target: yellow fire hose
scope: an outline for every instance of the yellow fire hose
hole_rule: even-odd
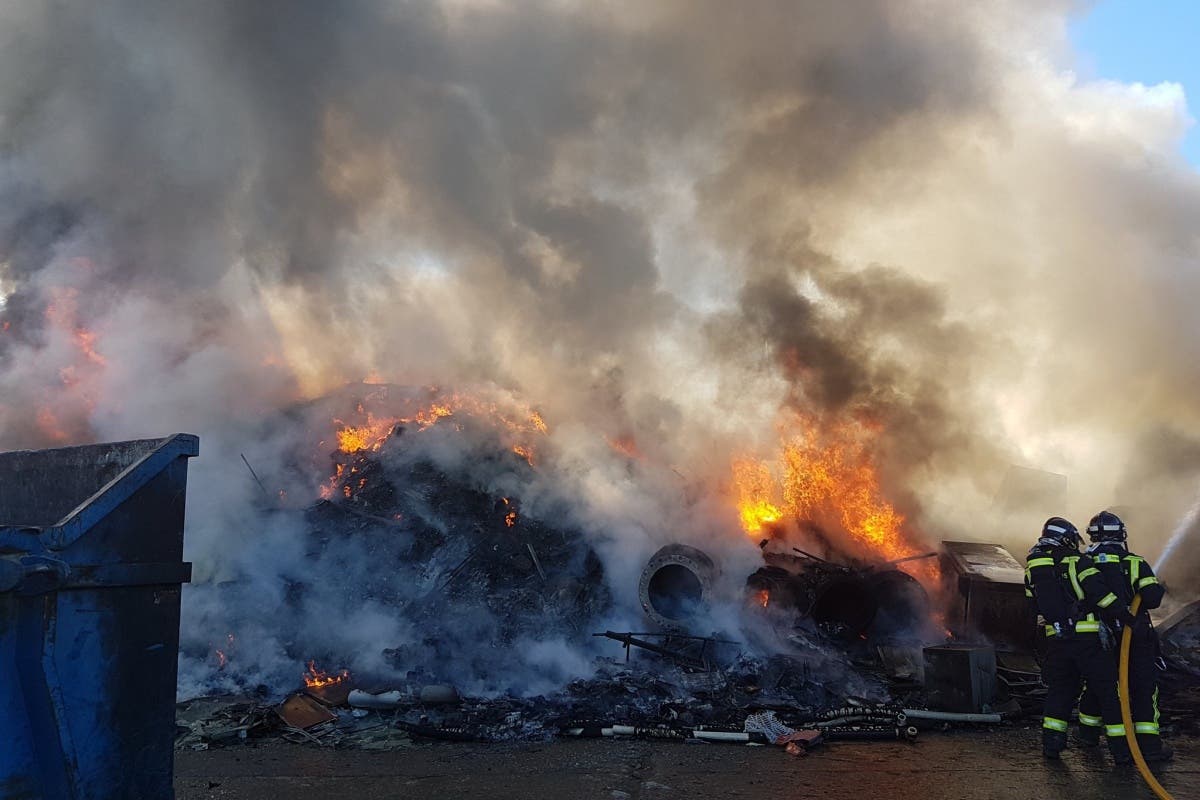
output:
[[[1121,645],[1119,665],[1119,694],[1123,724],[1130,751],[1139,772],[1146,783],[1160,800],[1173,800],[1172,796],[1160,784],[1149,768],[1141,752],[1137,741],[1135,727],[1130,706],[1129,677],[1129,661],[1132,637],[1132,626],[1126,626],[1123,632]],[[1141,596],[1136,594],[1130,608],[1130,614],[1137,616],[1141,603]]]

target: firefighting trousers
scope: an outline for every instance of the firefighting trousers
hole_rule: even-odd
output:
[[[1152,630],[1135,629],[1130,646],[1129,683],[1131,713],[1140,747],[1144,753],[1151,754],[1160,749],[1159,728],[1158,691],[1157,683],[1158,671],[1156,663],[1158,655],[1157,634]],[[1079,702],[1079,716],[1082,736],[1088,737],[1090,731],[1099,731],[1104,723],[1102,719],[1102,704],[1097,692],[1088,684]],[[1119,657],[1119,650],[1107,654],[1115,660]]]
[[[1050,637],[1042,674],[1047,687],[1043,724],[1043,748],[1049,751],[1061,751],[1066,745],[1068,725],[1071,711],[1084,683],[1095,692],[1109,748],[1115,755],[1124,754],[1127,758],[1128,752],[1117,693],[1117,666],[1112,654],[1101,647],[1098,634],[1090,633],[1077,633],[1072,638]]]

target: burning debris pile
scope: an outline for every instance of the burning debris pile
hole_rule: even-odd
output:
[[[466,685],[483,694],[527,692],[539,678],[562,682],[552,662],[543,671],[527,660],[531,649],[553,662],[555,637],[579,640],[611,605],[602,563],[586,537],[568,523],[553,525],[523,512],[519,491],[531,484],[538,437],[545,435],[545,424],[534,410],[515,421],[491,404],[429,390],[398,390],[375,386],[356,406],[354,421],[335,420],[334,449],[316,503],[288,508],[292,493],[263,491],[269,506],[262,510],[263,525],[295,549],[296,564],[283,576],[279,608],[260,609],[249,598],[263,584],[250,575],[199,590],[204,599],[217,601],[206,623],[265,630],[303,635],[303,640],[280,639],[280,663],[309,659],[394,677],[409,674]],[[256,688],[242,677],[257,674],[272,688],[287,684],[278,670],[266,670],[253,657],[238,659],[248,649],[245,635],[230,633],[228,639],[240,645],[215,650],[217,674],[203,673],[211,658],[192,652],[199,687],[243,691]],[[415,410],[378,415],[372,407],[390,404]],[[296,454],[293,474],[302,474],[309,463]]]
[[[921,698],[913,673],[889,668],[880,654],[904,651],[919,661],[921,644],[942,640],[926,589],[900,565],[926,564],[898,529],[903,520],[879,499],[872,473],[855,466],[856,484],[847,475],[798,488],[796,472],[785,472],[786,501],[777,506],[762,498],[772,492],[770,467],[754,464],[755,486],[747,488],[744,467],[734,467],[736,499],[745,531],[760,539],[756,567],[722,559],[728,547],[667,544],[648,557],[637,579],[613,574],[595,543],[603,540],[547,488],[556,477],[549,426],[537,411],[447,393],[380,386],[353,398],[354,415],[335,416],[313,502],[289,507],[293,493],[269,489],[276,476],[252,474],[267,501],[261,516],[299,554],[274,607],[247,603],[259,586],[249,577],[194,587],[200,608],[220,597],[206,622],[235,628],[214,652],[184,651],[199,690],[258,696],[260,705],[293,687],[295,673],[272,671],[244,643],[274,627],[277,660],[288,670],[305,663],[304,688],[269,714],[243,715],[218,731],[286,730],[305,740],[342,741],[382,713],[391,728],[434,738],[503,739],[601,731],[623,726],[669,738],[704,730],[739,731],[749,714],[770,710],[784,726],[852,727],[863,736],[911,736],[900,709]],[[840,521],[868,534],[845,554],[819,520],[854,490],[863,516],[842,513]],[[844,706],[850,697],[865,711],[822,720],[825,710]],[[292,453],[294,476],[314,467],[311,455]],[[796,443],[786,463],[798,468],[806,451]],[[289,421],[327,415],[322,404]],[[752,552],[749,542],[732,533],[727,541]],[[791,545],[795,540],[826,553],[822,557]],[[829,469],[850,470],[845,454]]]
[[[251,471],[265,501],[261,516],[302,554],[279,599],[257,619],[228,619],[235,630],[211,653],[184,654],[206,664],[200,687],[228,694],[182,704],[180,747],[204,747],[268,735],[325,746],[395,748],[418,739],[488,741],[575,736],[636,736],[656,739],[775,743],[800,756],[822,741],[842,739],[912,740],[924,725],[992,723],[1037,711],[1043,687],[1024,632],[1032,627],[1019,563],[999,545],[943,541],[941,553],[925,552],[882,493],[860,437],[841,429],[816,434],[808,425],[783,444],[779,462],[738,459],[724,500],[743,531],[699,546],[675,541],[646,556],[636,577],[611,570],[595,529],[553,494],[559,474],[549,425],[538,412],[518,404],[489,402],[459,394],[378,386],[350,398],[353,414],[332,415],[323,403],[287,420],[334,419],[316,461],[308,451],[289,454],[293,476],[315,471],[313,501],[291,506],[292,493],[268,488],[279,479]],[[284,677],[275,678],[246,656],[246,639],[273,626],[292,634],[277,638]],[[234,581],[210,587],[243,613],[256,584]],[[755,554],[751,561],[730,560],[727,541]],[[302,689],[294,682],[298,665],[304,663]],[[610,453],[636,458],[610,442]],[[247,678],[266,674],[264,686]]]

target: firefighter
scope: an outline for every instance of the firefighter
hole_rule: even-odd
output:
[[[1118,597],[1111,592],[1089,556],[1078,552],[1082,539],[1076,526],[1061,517],[1052,517],[1045,522],[1041,537],[1027,555],[1026,594],[1032,598],[1043,621],[1042,628],[1048,641],[1042,674],[1047,687],[1043,723],[1043,756],[1056,760],[1067,743],[1068,719],[1084,681],[1097,691],[1109,749],[1116,764],[1128,764],[1131,759],[1125,739],[1116,689],[1117,671],[1115,660],[1103,650],[1100,639],[1101,621],[1096,617],[1117,604]]]
[[[1136,593],[1143,597],[1139,613],[1132,623],[1132,636],[1129,659],[1129,681],[1130,705],[1139,747],[1146,761],[1167,761],[1173,756],[1171,749],[1162,744],[1159,728],[1157,675],[1160,661],[1157,635],[1150,622],[1148,611],[1161,605],[1165,592],[1149,564],[1140,556],[1127,550],[1127,527],[1117,515],[1105,510],[1091,519],[1087,530],[1092,543],[1087,550],[1104,578],[1110,591],[1115,592],[1122,607],[1130,605]],[[1098,745],[1101,701],[1089,684],[1080,701],[1079,712],[1080,726],[1079,741],[1086,746]],[[1119,619],[1114,625],[1119,635],[1124,624]],[[1114,658],[1119,658],[1119,648],[1113,647]]]

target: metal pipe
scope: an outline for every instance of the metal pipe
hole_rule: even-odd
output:
[[[792,550],[797,553],[811,560],[827,564],[831,563],[826,559],[815,555],[799,548],[793,547]]]
[[[630,647],[635,646],[657,654],[673,660],[680,665],[707,671],[709,664],[704,660],[679,651],[637,638],[631,634],[607,631],[592,635],[601,636],[623,643],[626,648],[626,657],[628,661]]]
[[[721,731],[699,730],[694,730],[692,733],[692,738],[711,741],[742,742],[748,742],[753,741],[752,734],[744,732]]]
[[[987,723],[999,723],[1003,720],[1000,714],[988,714],[945,712],[933,711],[925,709],[904,709],[903,712],[909,719],[952,722]]]
[[[710,741],[739,742],[743,743],[763,740],[761,736],[747,732],[694,729],[677,729],[666,727],[641,727],[630,725],[613,725],[601,729],[601,735],[606,737],[615,736],[680,740],[690,738]],[[584,728],[573,728],[562,731],[565,735],[581,737],[586,735]]]
[[[662,548],[653,555],[642,570],[638,585],[638,596],[647,618],[662,630],[683,633],[704,616],[706,604],[711,598],[713,582],[718,572],[715,562],[703,551],[681,544],[671,544]]]
[[[932,552],[895,559],[876,565],[872,565],[860,571],[864,573],[879,570],[890,569],[900,564],[918,560],[922,560],[936,557],[940,554],[935,551]]]

